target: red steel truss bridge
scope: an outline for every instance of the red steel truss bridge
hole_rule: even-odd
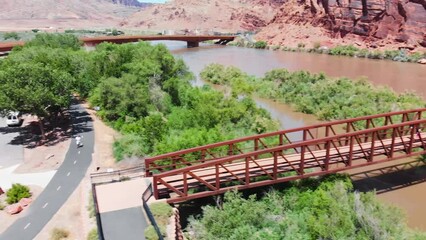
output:
[[[413,110],[394,112],[330,122],[304,127],[256,135],[207,145],[165,154],[145,159],[146,176],[152,176],[155,199],[166,198],[169,203],[181,202],[193,199],[220,194],[233,189],[240,190],[264,186],[315,176],[323,175],[426,153],[425,149],[426,143],[426,108]],[[290,141],[290,135],[297,136],[298,140]]]

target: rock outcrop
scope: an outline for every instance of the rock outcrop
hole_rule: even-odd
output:
[[[275,36],[271,36],[269,28],[276,28],[277,26],[284,28],[288,25],[292,25],[310,27],[308,26],[318,27],[324,29],[323,33],[332,39],[350,39],[363,42],[372,47],[395,43],[410,49],[420,46],[426,46],[426,0],[316,0],[289,0],[282,4],[277,14],[264,30],[270,38],[274,38],[275,42],[279,40]]]

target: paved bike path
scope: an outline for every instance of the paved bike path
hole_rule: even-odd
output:
[[[37,235],[50,220],[53,216],[61,207],[80,183],[84,176],[92,160],[92,155],[94,147],[94,134],[92,122],[90,116],[80,104],[73,104],[69,110],[73,120],[73,128],[74,134],[80,134],[84,147],[77,148],[75,141],[73,140],[62,164],[54,176],[46,187],[36,200],[30,204],[29,208],[24,210],[25,216],[21,217],[0,235],[0,240],[29,240],[34,239]]]

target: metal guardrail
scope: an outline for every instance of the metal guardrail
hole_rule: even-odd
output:
[[[141,177],[145,177],[145,166],[137,166],[139,167],[134,167],[120,170],[103,172],[97,173],[93,173],[90,175],[92,184],[101,184],[115,182],[124,181],[132,179]]]
[[[158,236],[159,240],[164,240],[164,239],[159,228],[151,211],[147,203],[147,202],[149,199],[153,194],[152,184],[149,184],[149,185],[142,195],[142,197],[143,207],[148,217],[156,232]]]
[[[96,220],[97,224],[98,232],[98,238],[101,240],[105,240],[102,227],[102,221],[101,219],[97,201],[96,186],[102,184],[124,181],[136,178],[145,177],[145,166],[139,166],[137,167],[129,168],[120,170],[103,172],[97,173],[93,173],[90,175],[92,188],[92,194],[94,203]],[[151,191],[152,195],[152,186],[150,184]],[[144,205],[145,211],[146,209]],[[162,240],[162,238],[159,239]]]

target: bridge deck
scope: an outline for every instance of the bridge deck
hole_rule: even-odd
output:
[[[191,43],[196,43],[211,40],[219,40],[225,43],[235,40],[235,36],[221,36],[219,35],[215,36],[203,35],[199,36],[185,35],[139,35],[131,36],[124,35],[120,36],[112,36],[90,37],[84,37],[79,39],[86,45],[95,45],[104,42],[118,43],[119,44],[123,43],[136,42],[141,40],[144,41],[172,40],[173,41],[183,41]],[[7,52],[12,50],[16,46],[22,46],[26,43],[22,41],[18,41],[14,42],[6,42],[0,43],[0,52]]]
[[[244,189],[269,185],[292,180],[331,173],[414,155],[425,154],[426,133],[422,133],[426,120],[418,120],[355,132],[350,134],[345,134],[281,146],[264,149],[258,151],[221,158],[153,175],[154,192],[155,198],[169,198],[167,202],[179,202],[223,193],[231,189]],[[293,152],[298,148],[300,152]],[[327,146],[323,148],[316,147]]]

